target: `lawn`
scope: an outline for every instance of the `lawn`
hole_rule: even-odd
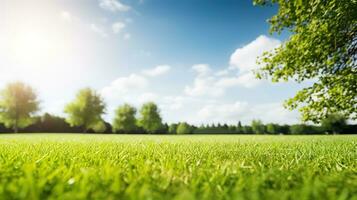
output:
[[[148,135],[107,135],[53,134],[1,134],[0,139],[0,199],[156,199],[281,199],[357,199],[357,137],[352,135],[340,136],[264,136],[218,135],[168,136]]]

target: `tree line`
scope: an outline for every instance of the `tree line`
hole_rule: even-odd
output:
[[[331,114],[323,120],[320,125],[297,124],[293,125],[281,125],[272,123],[264,124],[259,120],[253,120],[250,125],[243,125],[240,121],[236,125],[220,124],[211,124],[196,126],[184,122],[168,124],[163,122],[158,106],[153,102],[144,103],[139,110],[129,104],[124,104],[117,107],[112,123],[106,122],[102,117],[106,110],[106,105],[102,97],[94,90],[89,88],[85,88],[79,91],[74,100],[70,102],[65,106],[64,111],[66,118],[64,118],[46,113],[42,116],[38,116],[39,106],[39,100],[33,88],[21,82],[15,82],[7,85],[0,93],[0,133],[13,132],[19,132],[70,133],[105,133],[138,134],[322,134],[327,133],[331,134],[342,133],[352,134],[357,133],[357,125],[348,125],[345,118],[341,115],[337,114]]]

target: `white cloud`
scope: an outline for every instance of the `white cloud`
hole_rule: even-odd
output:
[[[189,95],[190,96],[211,96],[216,97],[221,96],[224,94],[224,90],[222,88],[218,87],[215,86],[216,78],[212,75],[211,74],[212,71],[208,64],[198,64],[191,67],[197,73],[197,75],[194,80],[194,82],[192,86],[186,86],[184,90],[185,94]]]
[[[253,41],[246,45],[240,48],[236,49],[234,53],[231,55],[230,59],[230,63],[232,67],[237,68],[241,71],[239,72],[242,73],[250,72],[255,69],[259,68],[259,67],[256,62],[258,57],[262,55],[264,51],[269,51],[279,46],[282,43],[279,40],[265,36],[266,35],[261,35]]]
[[[94,32],[98,34],[103,37],[108,37],[108,36],[105,30],[103,29],[105,28],[100,27],[95,24],[90,24],[90,29]]]
[[[192,68],[198,75],[199,76],[206,76],[210,74],[212,70],[211,69],[209,65],[205,64],[197,64],[192,67]]]
[[[113,33],[117,34],[121,32],[126,26],[126,24],[122,22],[116,22],[112,24],[112,27]]]
[[[147,92],[142,94],[141,94],[138,99],[138,100],[140,103],[144,103],[150,101],[157,101],[159,97],[157,94],[149,92]]]
[[[244,102],[237,102],[233,104],[221,104],[217,105],[217,104],[203,106],[198,112],[198,118],[203,119],[208,122],[230,122],[234,122],[238,121],[238,118],[248,111],[248,104]]]
[[[217,87],[221,87],[225,88],[241,86],[248,88],[251,88],[258,85],[258,84],[262,82],[262,81],[257,79],[253,73],[245,73],[238,76],[232,77],[224,77],[219,79],[216,83]]]
[[[130,6],[124,4],[119,1],[115,0],[99,0],[99,6],[104,9],[112,12],[116,12],[118,11],[122,12],[130,10]]]
[[[223,69],[225,70],[221,70],[215,73],[216,76],[226,76],[230,74],[231,70],[229,69]]]
[[[252,70],[259,68],[259,67],[256,63],[257,58],[262,55],[263,52],[271,50],[275,48],[281,44],[279,40],[262,35],[253,41],[246,45],[242,47],[237,49],[231,56],[230,61],[231,66],[225,69],[215,72],[206,64],[198,64],[193,66],[192,68],[197,74],[197,75],[192,86],[186,86],[184,91],[187,95],[194,96],[211,96],[218,97],[224,95],[227,89],[234,87],[239,87],[252,88],[258,85],[263,82],[263,81],[256,78]]]
[[[234,87],[242,87],[251,88],[257,85],[262,81],[256,79],[253,73],[247,73],[236,75],[237,74],[230,75],[230,73],[233,73],[232,69],[227,69],[223,70],[213,73],[213,70],[206,64],[193,65],[192,69],[198,74],[195,78],[192,86],[189,85],[185,87],[184,91],[186,95],[193,96],[203,96],[220,97],[224,95],[227,89]]]
[[[272,50],[280,45],[282,43],[279,40],[265,36],[266,35],[261,35],[254,40],[248,44],[240,48],[236,49],[234,53],[230,56],[230,67],[228,70],[238,69],[238,74],[233,77],[225,77],[220,79],[217,84],[222,87],[229,87],[242,86],[247,88],[251,88],[257,86],[264,81],[256,78],[253,71],[261,67],[256,62],[259,56],[260,56],[266,51]]]
[[[218,103],[206,105],[201,108],[197,113],[198,117],[201,121],[201,122],[210,123],[224,122],[229,123],[236,123],[241,120],[244,124],[248,124],[254,119],[261,119],[265,123],[299,123],[299,116],[297,112],[292,112],[288,110],[284,109],[281,103],[270,103],[256,104],[252,104],[245,102],[240,102],[238,101],[234,103]]]
[[[141,71],[144,72],[142,73],[148,76],[154,77],[166,74],[167,73],[171,70],[171,66],[167,65],[160,65],[156,67],[151,69]]]
[[[190,96],[205,96],[218,97],[223,95],[225,91],[224,88],[220,87],[217,87],[215,84],[216,79],[213,77],[207,76],[209,77],[201,76],[197,76],[194,81],[193,85],[191,86],[186,86],[184,90],[185,94],[189,95]]]
[[[102,95],[108,98],[115,98],[121,95],[127,94],[128,93],[133,90],[143,89],[147,87],[148,85],[148,80],[144,77],[136,74],[132,74],[127,77],[121,77],[115,80],[108,86],[102,89],[101,94],[102,92]]]

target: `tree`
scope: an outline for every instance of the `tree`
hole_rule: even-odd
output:
[[[39,119],[40,125],[40,129],[42,132],[51,133],[66,133],[76,131],[78,131],[78,127],[71,128],[69,124],[64,120],[66,119],[46,113],[41,117],[40,121]]]
[[[168,133],[169,131],[169,134],[174,134],[178,133],[176,132],[178,125],[179,124],[172,123],[174,124],[170,124],[169,129]]]
[[[281,134],[289,134],[290,130],[290,126],[286,124],[282,125],[278,125],[278,133]]]
[[[179,124],[177,128],[177,134],[191,134],[193,131],[192,127],[187,123],[186,122],[183,122],[179,123]]]
[[[256,134],[261,134],[265,133],[265,127],[261,121],[259,120],[253,120],[252,123],[251,128],[252,126],[252,131]]]
[[[15,133],[17,133],[19,129],[24,128],[34,123],[34,117],[35,113],[39,110],[39,102],[36,94],[33,89],[29,86],[21,82],[15,82],[7,85],[3,91],[2,89],[0,96],[1,96],[0,103],[0,121],[8,128],[12,128]]]
[[[236,132],[240,134],[244,133],[244,131],[243,127],[241,123],[241,121],[239,121],[236,128]]]
[[[298,134],[306,134],[307,129],[305,124],[293,124],[295,125],[291,125],[290,128],[290,133],[295,135]]]
[[[346,126],[346,119],[343,115],[337,114],[330,114],[332,115],[328,115],[327,118],[323,119],[321,123],[323,130],[330,133],[337,134],[342,132]]]
[[[169,127],[167,123],[164,123],[159,131],[160,133],[167,134],[169,130]]]
[[[267,123],[266,129],[267,133],[272,134],[277,134],[278,132],[278,127],[279,125],[271,123],[269,123],[268,125]]]
[[[300,83],[307,80],[314,80],[314,84],[301,90],[292,98],[285,102],[285,106],[290,109],[299,109],[302,114],[302,120],[307,121],[319,122],[330,114],[338,112],[347,118],[357,119],[357,8],[357,1],[351,0],[331,0],[327,1],[315,0],[298,0],[294,1],[278,0],[255,0],[255,4],[264,5],[278,3],[279,7],[278,13],[270,19],[271,31],[280,33],[286,29],[292,34],[288,40],[271,52],[266,52],[257,62],[263,64],[261,69],[257,71],[258,78],[270,78],[273,82],[284,81],[292,79]]]
[[[74,101],[70,103],[66,106],[64,111],[68,116],[65,120],[72,126],[83,126],[83,132],[87,132],[90,128],[96,132],[103,132],[106,128],[105,124],[101,116],[105,113],[105,108],[106,106],[103,100],[99,94],[90,88],[86,88],[79,91]]]
[[[163,125],[162,123],[162,119],[159,113],[159,110],[156,104],[152,102],[148,102],[143,105],[140,111],[140,118],[138,122],[141,127],[150,134],[156,133],[161,129]]]
[[[137,126],[136,125],[137,121],[135,117],[136,111],[136,109],[132,106],[128,104],[125,104],[121,106],[117,108],[117,109],[115,112],[115,117],[113,121],[113,130],[114,132],[127,133],[131,133],[136,131],[137,130]]]
[[[243,133],[246,134],[253,134],[253,131],[251,126],[245,125],[247,126],[243,126]]]

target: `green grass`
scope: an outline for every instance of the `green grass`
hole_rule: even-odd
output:
[[[0,199],[156,199],[269,199],[357,199],[357,136],[252,136],[206,135],[184,136],[116,135],[24,134],[16,135],[0,135]]]

